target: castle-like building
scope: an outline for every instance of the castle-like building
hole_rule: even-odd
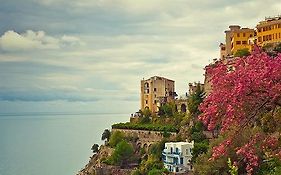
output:
[[[247,49],[250,53],[252,50],[254,45],[257,44],[258,46],[262,47],[268,44],[275,44],[281,42],[281,16],[279,15],[280,16],[264,18],[266,19],[262,21],[261,21],[257,24],[255,29],[246,28],[242,28],[238,25],[230,25],[228,30],[225,31],[225,43],[221,43],[219,46],[220,48],[220,59],[224,60],[226,57],[230,57],[233,55],[238,51],[242,49]]]
[[[158,112],[159,108],[159,107],[168,102],[172,102],[175,98],[176,93],[175,92],[175,81],[162,77],[156,76],[154,76],[146,80],[141,80],[141,110],[148,109],[152,112],[154,113]]]

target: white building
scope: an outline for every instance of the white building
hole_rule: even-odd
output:
[[[170,172],[179,173],[183,173],[192,170],[191,160],[192,156],[192,150],[194,147],[194,141],[190,142],[173,142],[165,143],[165,147],[162,153],[163,157],[164,167],[168,169]]]

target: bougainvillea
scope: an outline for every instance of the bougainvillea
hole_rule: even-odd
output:
[[[213,159],[226,154],[227,147],[235,137],[235,132],[239,132],[243,127],[250,126],[254,126],[261,115],[265,113],[272,112],[272,116],[276,108],[280,108],[281,104],[281,56],[280,54],[273,58],[262,52],[261,53],[258,49],[249,56],[225,61],[219,61],[212,65],[206,66],[206,76],[210,77],[210,82],[212,89],[200,106],[202,113],[199,118],[207,127],[209,131],[219,128],[221,134],[230,130],[235,131],[224,141],[216,147],[213,148]],[[244,159],[247,165],[246,170],[248,174],[252,174],[254,169],[257,167],[259,162],[256,150],[258,144],[263,145],[264,150],[265,149],[273,148],[276,144],[276,137],[270,137],[271,133],[263,135],[263,139],[255,139],[255,142],[249,138],[249,142],[237,149],[236,154]]]

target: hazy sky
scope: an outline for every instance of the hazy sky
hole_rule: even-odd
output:
[[[29,112],[103,112],[112,113],[116,112],[129,113],[139,110],[140,79],[157,75],[166,77],[176,81],[176,91],[180,94],[184,94],[187,90],[188,82],[203,81],[203,68],[214,58],[219,57],[218,44],[224,41],[224,31],[232,24],[238,24],[244,27],[253,27],[266,16],[272,16],[281,14],[281,1],[275,0],[165,0],[11,0],[0,0],[0,113]]]

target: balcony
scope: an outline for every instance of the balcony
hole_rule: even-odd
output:
[[[178,165],[180,164],[177,162],[169,162],[164,160],[164,162],[163,160],[164,164],[175,165],[173,166]]]
[[[176,156],[177,157],[182,156],[184,155],[180,152],[171,152],[173,153],[170,152],[162,151],[162,154],[170,157],[175,157]]]

